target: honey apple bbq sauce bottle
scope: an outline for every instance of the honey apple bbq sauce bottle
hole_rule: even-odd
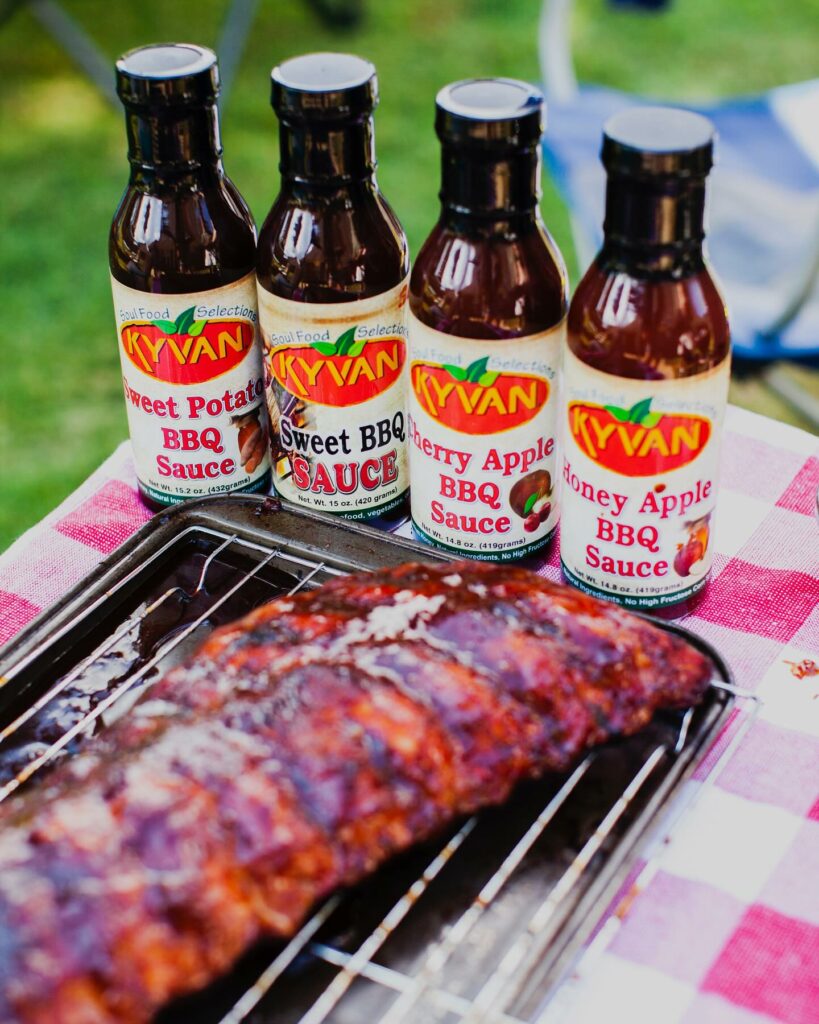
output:
[[[557,377],[567,309],[567,282],[562,258],[543,225],[538,209],[543,96],[526,83],[505,79],[466,80],[445,87],[437,97],[436,130],[442,145],[441,216],[415,262],[410,284],[409,427],[412,520],[416,534],[435,545],[476,559],[513,560],[547,547],[557,524]]]
[[[561,557],[565,577],[580,588],[631,607],[673,616],[690,611],[707,581],[712,561],[712,517],[716,500],[720,437],[729,384],[730,342],[725,305],[703,256],[705,179],[712,165],[713,127],[707,119],[685,111],[639,107],[613,116],[605,125],[601,158],[608,174],[603,247],[576,290],[569,313],[568,348],[564,362],[565,412]]]
[[[124,389],[140,491],[145,502],[156,509],[188,498],[231,491],[266,492],[271,481],[255,283],[255,227],[245,202],[223,171],[217,107],[219,80],[215,54],[206,48],[185,44],[143,46],[124,55],[116,64],[118,93],[126,111],[130,181],[113,220],[109,241],[109,257]]]
[[[281,189],[261,230],[257,268],[275,487],[281,496],[311,508],[387,526],[406,518],[409,486],[406,450],[405,378],[408,247],[401,226],[377,186],[372,115],[378,98],[374,65],[351,54],[315,53],[290,59],[272,71],[272,105],[279,118]]]

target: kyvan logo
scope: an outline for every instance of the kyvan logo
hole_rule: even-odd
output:
[[[121,344],[130,361],[142,372],[158,380],[175,385],[201,384],[225,373],[241,363],[253,345],[255,334],[254,326],[247,320],[194,320],[194,307],[189,307],[174,321],[137,322],[124,325],[121,329]]]
[[[711,434],[711,421],[704,417],[679,414],[663,414],[651,411],[651,398],[647,398],[626,409],[615,406],[603,406],[573,402],[568,407],[569,430],[580,449],[591,459],[605,468],[627,476],[649,476],[677,469],[692,462],[706,446]]]
[[[541,377],[503,373],[488,370],[488,356],[475,361],[465,368],[447,364],[413,363],[411,369],[411,386],[420,406],[431,416],[446,426],[459,432],[480,435],[493,434],[516,427],[533,419],[545,404],[549,395],[549,383]]]
[[[311,345],[278,347],[270,353],[269,364],[272,377],[290,394],[317,404],[338,407],[348,407],[371,400],[393,386],[399,378],[405,361],[405,343],[402,337],[394,336],[372,340],[355,338],[356,326],[341,334],[335,342],[315,342]]]

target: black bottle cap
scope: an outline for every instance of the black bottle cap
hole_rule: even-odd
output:
[[[672,108],[641,106],[627,109],[614,115],[605,122],[601,158],[609,174],[638,177],[671,176],[683,178],[705,178],[712,167],[715,130],[713,125],[706,117],[689,111]]]
[[[436,99],[436,132],[443,143],[464,143],[490,147],[523,148],[538,144],[543,133],[544,102],[542,92],[529,84],[518,80],[505,78],[466,79],[441,88]]]
[[[328,52],[321,52],[294,57],[273,68],[271,73],[272,85],[271,103],[280,120],[301,122],[308,121],[341,122],[357,120],[370,115],[378,103],[378,88],[376,70],[372,63],[354,55]]]
[[[219,91],[219,74],[216,54],[208,48],[188,43],[170,43],[142,46],[126,53],[116,61],[117,93],[125,106],[152,107],[193,106],[214,101]]]

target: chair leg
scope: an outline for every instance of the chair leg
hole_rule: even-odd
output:
[[[563,102],[568,102],[578,94],[578,82],[574,67],[571,46],[571,20],[573,0],[543,0],[539,23],[538,46],[541,75],[546,91],[547,99]]]
[[[29,0],[28,6],[35,17],[87,76],[103,96],[115,109],[119,110],[119,105],[115,90],[112,63],[100,50],[81,26],[61,7],[53,0]]]
[[[224,21],[216,50],[219,58],[222,106],[226,104],[228,96],[232,88],[255,16],[257,7],[257,0],[233,0]]]
[[[761,378],[766,387],[784,401],[809,422],[813,425],[814,429],[819,430],[819,403],[815,394],[812,394],[788,373],[782,362],[774,362],[764,368],[761,374]]]

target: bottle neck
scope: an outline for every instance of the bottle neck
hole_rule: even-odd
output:
[[[347,184],[374,180],[376,165],[372,117],[360,121],[342,124],[322,123],[280,123],[280,167],[283,183],[301,187],[338,188]]]
[[[126,125],[132,182],[162,181],[171,184],[182,180],[205,175],[222,176],[222,151],[217,108],[215,103],[202,107],[164,110],[160,112],[132,109],[126,109]]]
[[[701,269],[703,262],[705,179],[654,178],[640,179],[611,175],[607,181],[606,204],[602,258],[622,269],[639,273],[679,276]]]
[[[503,223],[536,218],[539,196],[540,168],[540,151],[538,146],[500,154],[496,151],[444,144],[442,150],[442,169],[440,197],[444,222],[459,222],[466,219]]]

